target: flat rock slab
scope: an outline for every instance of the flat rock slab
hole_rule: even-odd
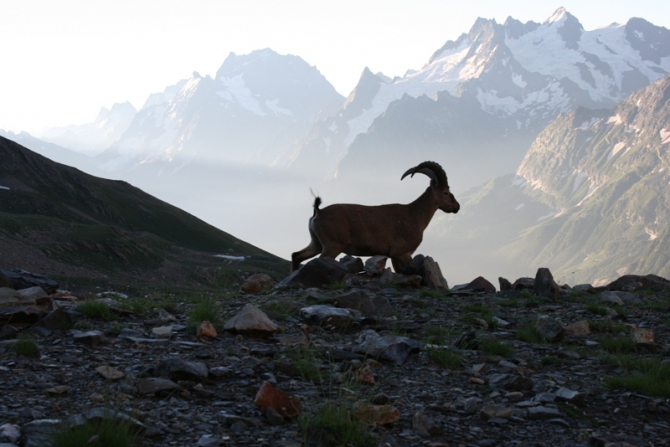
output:
[[[336,328],[344,328],[352,325],[355,321],[353,313],[349,310],[326,305],[316,305],[303,308],[300,311],[301,317],[308,323],[312,325],[323,326],[328,326]]]
[[[242,310],[236,315],[225,323],[224,330],[236,333],[259,336],[269,336],[278,330],[278,326],[260,309],[250,304],[246,304]]]
[[[93,347],[98,346],[104,343],[105,339],[103,332],[95,330],[83,332],[79,331],[73,331],[73,340],[77,343],[81,343]]]
[[[389,301],[387,297],[377,295],[371,292],[358,289],[354,289],[350,291],[335,297],[336,303],[341,307],[352,309],[359,311],[365,316],[377,317],[379,316],[383,317],[390,316],[392,309]]]
[[[355,353],[360,353],[376,359],[380,359],[394,362],[398,366],[404,364],[407,359],[412,352],[418,352],[421,348],[421,344],[417,341],[407,337],[403,337],[392,335],[381,336],[373,330],[364,330],[359,336],[356,342],[360,343],[351,350]]]
[[[24,289],[37,286],[41,287],[48,294],[52,294],[56,292],[59,286],[57,281],[50,279],[43,275],[32,273],[21,269],[5,270],[0,269],[0,273],[8,280],[8,287],[18,290]]]
[[[138,383],[138,392],[142,395],[153,394],[161,392],[170,391],[179,388],[179,385],[172,381],[172,380],[160,378],[142,378]]]
[[[563,416],[557,408],[541,406],[532,407],[527,409],[528,419],[535,420],[544,420],[549,419],[560,418]]]
[[[97,367],[96,370],[100,375],[109,380],[117,380],[122,378],[126,375],[124,373],[108,365],[102,365],[104,366]]]
[[[21,426],[22,435],[25,439],[24,447],[43,447],[52,445],[53,438],[57,431],[61,428],[62,424],[61,419],[42,419],[29,422]]]
[[[508,390],[517,391],[529,390],[533,388],[534,382],[529,378],[512,374],[494,374],[489,377],[489,385],[494,388],[500,388]]]
[[[189,362],[177,357],[170,357],[159,362],[154,371],[155,375],[173,380],[201,380],[208,377],[208,369],[204,362]]]
[[[275,388],[268,382],[264,381],[257,393],[254,399],[254,404],[265,414],[268,408],[273,408],[277,413],[283,417],[292,418],[296,417],[302,412],[303,408],[302,402],[298,396],[291,394]]]

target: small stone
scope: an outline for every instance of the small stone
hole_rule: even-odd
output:
[[[221,445],[222,439],[219,437],[214,435],[208,434],[206,434],[201,436],[196,445],[199,447],[213,447]]]
[[[302,412],[303,406],[299,397],[275,388],[269,382],[264,381],[254,398],[254,402],[262,412],[266,412],[269,407],[274,408],[281,417],[293,418],[296,417]]]
[[[509,392],[504,395],[504,397],[508,399],[512,402],[520,402],[524,397],[523,393],[521,392],[516,391],[514,392]]]
[[[481,401],[482,400],[476,397],[470,397],[466,399],[462,403],[464,411],[470,414],[474,414],[476,412],[479,405]]]
[[[485,381],[483,379],[474,377],[472,377],[469,379],[469,383],[481,385],[485,385]]]
[[[196,332],[196,336],[200,338],[206,338],[215,339],[218,335],[216,330],[213,325],[209,321],[205,320],[205,321],[201,322],[199,326],[197,327]]]
[[[155,374],[160,377],[167,378],[174,380],[193,380],[197,381],[205,379],[208,377],[208,369],[205,363],[199,362],[189,362],[177,357],[171,357],[161,360],[155,368]]]
[[[343,264],[346,268],[348,273],[352,274],[356,274],[364,270],[364,264],[361,258],[350,256],[352,255],[346,255],[338,261]]]
[[[177,318],[164,309],[159,309],[159,314],[158,316],[160,320],[167,321],[177,321]]]
[[[255,295],[259,293],[267,290],[271,290],[276,284],[272,277],[265,273],[257,273],[250,276],[242,285],[240,289],[243,293]]]
[[[370,275],[374,276],[382,274],[386,267],[386,263],[389,257],[384,256],[376,255],[378,256],[373,256],[369,258],[365,261],[364,268],[365,272]]]
[[[370,385],[374,385],[375,381],[374,376],[370,367],[366,365],[366,366],[360,369],[357,373],[357,375],[358,381],[369,384]]]
[[[10,423],[6,423],[0,427],[0,440],[5,440],[11,443],[17,443],[21,436],[21,432],[19,426]]]
[[[473,321],[472,320],[474,326],[480,327],[484,329],[488,329],[489,325],[488,324],[485,320],[478,318],[474,318]]]
[[[89,346],[94,347],[101,345],[105,340],[103,332],[95,330],[91,331],[81,332],[79,331],[75,332],[73,338],[75,342],[84,344]]]
[[[70,387],[66,385],[57,385],[59,386],[50,387],[44,391],[48,394],[54,394],[58,395],[68,393],[70,389]]]
[[[442,434],[442,429],[438,426],[427,416],[422,411],[418,411],[413,415],[412,422],[412,428],[417,431],[420,435],[424,437],[435,436]]]
[[[109,380],[117,380],[124,377],[125,375],[124,373],[108,365],[104,365],[96,368],[96,370],[100,375]]]
[[[95,393],[90,396],[90,400],[95,403],[103,403],[105,402],[105,398],[102,394],[96,393]]]
[[[538,406],[534,407],[528,408],[528,418],[532,420],[545,420],[549,419],[560,418],[562,415],[558,409],[550,407]]]
[[[572,400],[577,397],[580,393],[577,391],[571,390],[567,388],[563,387],[560,388],[554,392],[555,397],[560,400],[565,400],[569,401]]]
[[[276,410],[272,407],[267,407],[265,414],[267,420],[270,425],[275,426],[281,425],[285,423],[285,420],[283,416]]]
[[[516,391],[529,390],[533,388],[533,381],[529,378],[522,376],[510,374],[494,374],[489,377],[489,385],[494,388],[501,388]]]
[[[138,386],[138,390],[139,394],[143,395],[150,394],[154,394],[163,391],[172,391],[180,387],[174,382],[170,380],[161,378],[144,378],[139,380]]]
[[[583,338],[590,334],[590,329],[587,320],[582,320],[571,324],[565,328],[565,333],[570,336]]]
[[[487,405],[480,410],[480,415],[483,419],[498,418],[506,419],[512,414],[513,410],[512,408],[504,407],[496,405]]]
[[[391,405],[376,405],[370,404],[360,401],[359,401],[354,404],[354,409],[359,419],[364,421],[373,427],[379,425],[387,425],[395,422],[400,419],[400,413],[398,409]]]
[[[172,336],[173,330],[172,326],[159,326],[161,327],[156,327],[152,328],[152,333],[158,338],[168,338],[168,339]]]
[[[565,329],[563,325],[558,320],[550,319],[548,316],[544,315],[538,318],[535,323],[535,327],[541,336],[547,341],[552,342],[562,339],[565,333]]]

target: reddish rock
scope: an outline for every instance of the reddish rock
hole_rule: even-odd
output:
[[[208,321],[203,321],[198,327],[196,333],[197,337],[204,337],[213,339],[217,337],[217,332],[213,325]]]
[[[360,369],[357,373],[358,381],[372,385],[376,383],[371,369],[370,366],[364,366],[364,367]]]
[[[629,330],[634,340],[638,343],[654,343],[654,334],[653,330],[648,328],[633,327]]]
[[[243,293],[251,294],[255,295],[263,291],[272,289],[277,283],[267,274],[263,273],[258,273],[250,276],[242,285],[240,289]]]
[[[358,418],[366,422],[373,427],[379,425],[387,425],[395,422],[400,419],[400,413],[397,408],[389,404],[383,405],[374,405],[359,401],[354,404],[354,409]]]
[[[590,329],[587,320],[582,320],[577,322],[573,323],[565,328],[565,333],[570,336],[577,337],[587,337],[590,333]]]
[[[275,388],[269,382],[264,381],[257,393],[255,397],[254,402],[264,414],[268,408],[272,408],[278,412],[281,416],[291,418],[297,417],[303,411],[303,406],[299,397]]]

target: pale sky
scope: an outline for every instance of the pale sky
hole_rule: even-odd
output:
[[[623,23],[632,17],[642,17],[657,25],[670,28],[670,0],[558,0],[554,1],[446,0],[246,0],[240,1],[184,0],[0,0],[0,61],[0,128],[16,132],[24,130],[37,134],[50,127],[94,121],[101,107],[129,100],[138,110],[149,95],[190,76],[193,71],[213,76],[229,53],[246,54],[254,50],[269,47],[281,54],[294,54],[315,65],[344,97],[353,89],[364,67],[392,77],[423,66],[434,51],[469,30],[477,17],[493,18],[501,24],[509,15],[524,22],[531,20],[542,23],[561,5],[577,17],[587,31],[614,22]]]

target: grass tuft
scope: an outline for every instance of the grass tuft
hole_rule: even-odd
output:
[[[484,352],[490,355],[495,355],[503,357],[508,358],[512,357],[514,353],[514,348],[507,343],[494,339],[487,339],[480,342],[479,348]]]
[[[22,334],[20,334],[16,342],[12,346],[12,351],[19,355],[27,357],[35,358],[39,357],[39,348],[35,341],[31,338]]]
[[[664,363],[659,359],[655,358],[643,358],[628,356],[617,356],[618,364],[630,373],[627,375],[609,377],[605,379],[605,385],[609,388],[622,388],[634,391],[640,391],[655,396],[670,398],[670,364]]]
[[[530,343],[541,344],[545,342],[544,338],[540,334],[533,324],[528,324],[517,329],[517,338],[522,341]]]
[[[356,415],[354,410],[348,404],[332,401],[328,401],[311,413],[303,413],[298,421],[298,425],[305,441],[305,445],[316,445],[324,447],[338,447],[342,446],[371,447],[377,446],[378,442],[368,431],[368,424]]]
[[[632,352],[635,346],[636,342],[630,338],[624,337],[617,337],[613,338],[603,338],[599,339],[600,346],[607,351],[616,354],[628,354]]]
[[[208,297],[206,298],[202,298],[198,303],[188,314],[188,328],[191,330],[195,330],[199,324],[205,321],[209,321],[214,327],[218,329],[222,322],[220,314],[220,305],[212,298]]]
[[[76,311],[80,312],[88,318],[109,321],[114,318],[111,311],[109,307],[105,302],[99,301],[87,301],[76,307]]]
[[[463,359],[462,355],[447,348],[428,348],[427,353],[428,357],[434,362],[443,367],[453,370],[458,368],[462,365]]]
[[[139,445],[139,436],[137,432],[130,423],[108,418],[104,418],[98,421],[90,421],[80,426],[74,427],[65,426],[57,432],[53,440],[53,447],[134,447]]]

